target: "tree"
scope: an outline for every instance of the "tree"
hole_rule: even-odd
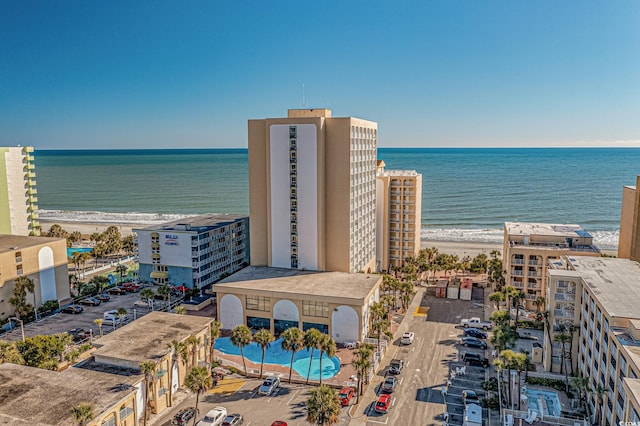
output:
[[[124,281],[124,277],[127,275],[128,271],[128,267],[125,265],[121,263],[115,268],[115,272],[119,274],[120,278],[120,282]]]
[[[373,364],[371,359],[373,352],[374,347],[370,344],[363,344],[354,352],[354,356],[352,362],[352,366],[355,368],[357,377],[357,388],[356,404],[359,400],[359,396],[363,394],[362,393],[363,388],[362,385],[363,379],[366,377],[367,373]]]
[[[74,421],[81,426],[86,425],[89,421],[93,419],[94,415],[94,409],[93,405],[89,403],[83,402],[78,405],[71,408],[71,413]]]
[[[200,343],[200,338],[196,336],[192,335],[186,339],[186,345],[191,355],[191,365],[190,363],[191,368],[196,367],[197,363],[198,354]]]
[[[175,314],[182,315],[186,315],[187,310],[186,309],[184,306],[176,306],[173,311]]]
[[[525,294],[521,291],[517,290],[513,292],[512,299],[512,306],[514,307],[516,311],[515,320],[515,328],[517,332],[519,314],[520,310],[519,305],[520,307],[520,302],[526,299],[526,298]]]
[[[513,400],[512,397],[511,372],[516,366],[517,362],[515,357],[517,354],[511,350],[504,350],[500,352],[500,357],[504,364],[504,368],[508,369],[507,370],[508,384],[508,405],[511,405]]]
[[[592,388],[592,392],[594,395],[596,400],[595,407],[595,415],[594,424],[600,425],[601,416],[599,408],[603,406],[604,400],[603,402],[603,397],[607,389],[599,384],[594,384],[596,385]]]
[[[166,304],[171,294],[171,289],[169,285],[165,283],[160,285],[157,290],[157,294],[161,296],[165,302]]]
[[[145,399],[144,420],[143,424],[146,426],[149,415],[148,409],[149,407],[151,398],[150,397],[156,378],[156,370],[157,366],[155,362],[149,361],[143,361],[140,365],[141,372],[144,376],[145,380]]]
[[[121,307],[117,309],[117,313],[119,320],[120,325],[122,326],[124,318],[127,314],[128,313],[126,309],[122,307]]]
[[[132,234],[127,236],[125,236],[122,240],[122,248],[128,256],[130,256],[134,254],[135,250],[135,245]]]
[[[323,334],[318,344],[318,347],[320,351],[320,375],[319,384],[322,385],[322,359],[324,354],[326,353],[327,357],[330,358],[334,357],[337,351],[336,344],[333,338],[327,334]]]
[[[21,354],[17,348],[15,342],[10,342],[0,341],[0,364],[6,362],[19,365],[24,365],[25,362]]]
[[[500,303],[505,301],[505,296],[503,292],[495,291],[497,292],[493,292],[488,296],[489,300],[495,304],[496,310],[500,310]]]
[[[265,329],[260,329],[255,333],[253,337],[253,341],[261,348],[262,353],[261,357],[260,378],[262,379],[265,352],[270,346],[270,345],[275,339],[269,330]]]
[[[251,331],[249,329],[246,325],[237,325],[232,331],[230,338],[232,344],[239,347],[241,353],[245,375],[247,375],[246,364],[243,349],[251,343],[252,339]]]
[[[526,371],[528,367],[528,359],[526,354],[522,353],[514,353],[512,358],[512,362],[513,368],[517,371],[518,383],[518,410],[520,410],[521,391],[522,383],[522,379],[521,375],[522,371]]]
[[[97,293],[101,293],[104,288],[106,288],[109,284],[109,279],[105,276],[96,275],[88,282],[95,285]]]
[[[172,366],[170,374],[169,372],[170,386],[169,385],[170,393],[170,401],[173,401],[173,390],[174,386],[173,380],[174,376],[173,371],[175,370],[179,372],[179,370],[177,367],[179,361],[185,362],[188,356],[187,351],[187,345],[183,342],[173,339],[171,343],[167,345],[167,349],[171,352]],[[179,376],[178,378],[178,384],[179,382]]]
[[[212,379],[211,375],[206,367],[192,367],[189,371],[185,379],[185,385],[191,392],[196,393],[196,406],[195,404],[196,413],[198,412],[198,408],[199,398],[202,392],[207,390],[212,387]],[[194,426],[196,422],[197,416],[194,416]]]
[[[154,298],[155,294],[154,290],[150,288],[145,288],[141,290],[140,295],[141,300],[147,301],[148,302],[149,300]]]
[[[93,321],[93,322],[99,329],[99,333],[102,338],[103,335],[103,331],[102,327],[103,323],[103,319],[102,318],[98,318]]]
[[[341,405],[336,390],[325,385],[321,385],[313,389],[312,388],[310,398],[306,401],[307,411],[307,421],[310,423],[323,426],[336,424],[338,421],[338,417],[341,411]]]
[[[539,313],[544,309],[546,303],[546,299],[542,296],[538,296],[532,303],[536,308],[536,312]]]
[[[65,351],[73,342],[71,336],[67,333],[60,333],[52,335],[39,335],[28,337],[23,341],[19,341],[15,342],[16,348],[24,360],[24,364],[28,366],[47,369],[56,369],[59,362],[63,359],[63,355]]]
[[[313,354],[315,349],[317,348],[322,335],[320,331],[315,328],[311,328],[306,331],[303,337],[303,347],[310,351],[310,358],[307,376],[306,379],[306,384],[308,384],[310,375],[313,358]]]
[[[221,336],[220,335],[222,327],[222,323],[216,320],[215,320],[211,323],[210,330],[210,363],[213,363],[215,344],[216,339]]]
[[[506,304],[507,310],[509,314],[509,322],[511,318],[510,311],[512,304],[512,300],[513,296],[517,294],[521,290],[517,290],[515,287],[511,286],[507,286],[502,288],[505,295],[506,300]]]
[[[291,327],[286,330],[282,333],[280,337],[282,338],[281,346],[284,351],[291,351],[290,369],[289,378],[289,383],[291,383],[291,379],[292,375],[293,367],[292,367],[294,359],[295,353],[299,351],[303,348],[303,334],[301,330],[297,327]]]
[[[571,339],[572,340],[571,336],[567,334],[563,331],[555,335],[554,340],[555,341],[561,344],[561,374],[564,370],[565,380],[565,384],[567,393],[569,389],[568,374],[568,368],[566,367],[567,351],[567,345]]]
[[[589,417],[589,407],[587,403],[587,394],[589,390],[589,379],[580,374],[571,378],[570,381],[571,386],[577,391],[579,401],[583,404],[583,409],[585,410],[585,414]]]
[[[382,302],[376,302],[371,305],[370,310],[371,324],[371,328],[377,335],[378,342],[377,343],[377,349],[380,353],[380,342],[382,334],[386,334],[389,330],[391,325],[389,321],[387,320],[388,316],[387,311]]]
[[[48,232],[46,232],[44,236],[58,238],[67,238],[70,234],[62,228],[59,224],[53,224],[50,228]]]
[[[28,315],[33,311],[33,305],[26,302],[27,292],[32,293],[34,292],[34,283],[32,279],[23,275],[14,279],[14,286],[13,295],[9,300],[9,304],[14,307],[16,315],[19,319],[22,319]]]

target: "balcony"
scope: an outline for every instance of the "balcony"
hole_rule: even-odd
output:
[[[35,172],[31,171],[28,172],[24,175],[29,179],[35,179],[36,177],[36,176]]]
[[[566,294],[562,293],[556,293],[554,296],[554,300],[557,301],[564,301],[568,302],[575,303],[575,295]]]
[[[521,270],[513,270],[511,273],[512,276],[524,276],[523,271]]]
[[[37,189],[35,188],[28,188],[25,195],[29,196],[32,195],[36,195],[37,193]]]
[[[31,204],[36,203],[38,202],[38,198],[35,196],[29,196],[28,198],[28,202]]]
[[[554,316],[558,318],[573,318],[574,316],[574,312],[572,311],[561,309],[554,309]]]
[[[28,218],[31,220],[35,220],[39,218],[39,215],[35,212],[31,212],[30,214],[29,212]]]
[[[524,259],[517,258],[513,258],[511,263],[517,265],[524,265]]]

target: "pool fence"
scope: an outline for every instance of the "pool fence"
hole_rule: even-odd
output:
[[[570,426],[583,425],[590,425],[591,423],[586,419],[579,419],[562,417],[558,417],[546,415],[542,415],[538,412],[538,418],[541,422],[541,424],[560,425]],[[502,409],[502,415],[505,419],[508,415],[512,415],[514,419],[527,419],[529,414],[527,411],[516,410],[506,409]]]

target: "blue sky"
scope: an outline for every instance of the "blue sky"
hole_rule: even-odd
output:
[[[39,149],[65,149],[246,147],[247,118],[284,117],[288,108],[301,108],[303,84],[306,107],[331,107],[335,116],[355,116],[379,122],[379,146],[389,147],[522,146],[640,146],[640,2],[636,0],[596,1],[489,1],[243,1],[4,1],[0,1],[0,145],[32,144]]]

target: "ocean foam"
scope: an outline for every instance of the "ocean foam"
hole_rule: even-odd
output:
[[[60,221],[61,222],[76,222],[99,223],[117,223],[137,225],[138,224],[148,224],[155,225],[196,215],[182,214],[146,213],[135,212],[121,213],[90,211],[49,210],[39,210],[38,212],[40,219],[50,222]]]

